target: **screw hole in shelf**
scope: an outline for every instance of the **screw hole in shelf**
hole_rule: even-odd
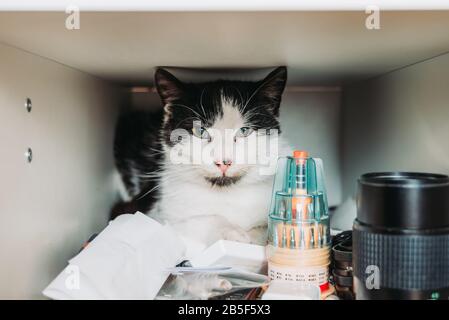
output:
[[[25,155],[25,157],[28,163],[31,163],[33,159],[33,153],[31,148],[28,148],[24,155]]]
[[[32,102],[30,98],[26,98],[25,107],[28,113],[30,113],[32,109]]]

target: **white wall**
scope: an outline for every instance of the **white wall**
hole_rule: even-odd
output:
[[[77,253],[81,245],[92,233],[100,231],[106,224],[109,211],[115,196],[111,176],[113,166],[112,143],[118,100],[115,88],[98,79],[54,62],[4,45],[0,45],[0,176],[2,180],[0,187],[0,298],[42,298],[40,292],[65,266],[67,260]],[[34,154],[32,163],[27,163],[23,155],[27,147],[32,147]],[[25,97],[31,97],[34,109],[28,114],[24,107]]]
[[[326,89],[322,89],[317,91],[313,90],[300,92],[287,91],[284,95],[280,113],[281,125],[283,135],[290,143],[295,148],[309,151],[311,156],[323,159],[326,178],[326,183],[329,205],[334,206],[340,204],[341,200],[341,177],[340,154],[340,93],[338,90]]]
[[[343,95],[343,154],[344,196],[354,194],[356,187],[356,179],[363,173],[373,171],[407,170],[412,171],[422,171],[449,174],[449,53],[441,56],[419,63],[368,81],[363,82],[344,88]]]

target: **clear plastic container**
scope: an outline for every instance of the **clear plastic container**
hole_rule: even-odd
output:
[[[330,237],[328,208],[322,161],[318,159],[310,158],[305,151],[295,151],[293,157],[279,157],[273,189],[269,218],[269,244],[275,247],[298,249],[309,249],[325,247],[329,245]]]
[[[267,252],[269,275],[271,279],[275,279],[308,283],[319,285],[322,290],[328,287],[328,267],[330,263],[330,233],[328,208],[322,160],[308,157],[307,151],[295,151],[293,157],[284,157],[279,159],[273,188],[268,224],[268,241]]]

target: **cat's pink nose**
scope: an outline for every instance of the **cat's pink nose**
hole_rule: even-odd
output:
[[[231,166],[232,162],[233,161],[228,160],[224,160],[221,162],[215,162],[215,163],[218,168],[222,173],[223,174],[225,174],[229,167]]]

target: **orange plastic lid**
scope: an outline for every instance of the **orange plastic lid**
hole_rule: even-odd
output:
[[[309,156],[307,151],[301,150],[295,150],[293,153],[293,157],[296,158],[308,158],[308,156]]]

